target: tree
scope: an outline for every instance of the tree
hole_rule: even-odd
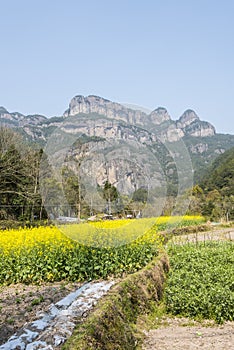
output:
[[[41,197],[39,191],[39,170],[42,151],[31,147],[25,143],[20,135],[8,128],[1,127],[0,130],[0,219],[13,219],[33,222],[35,217],[39,215],[41,204]]]
[[[43,153],[42,149],[38,150],[34,150],[29,148],[25,155],[23,160],[25,168],[25,181],[24,185],[25,187],[25,191],[27,194],[27,203],[29,212],[30,222],[33,222],[35,217],[39,218],[42,214],[41,207],[41,196],[39,190],[39,182],[40,164]]]
[[[103,192],[103,197],[106,201],[106,204],[107,212],[110,216],[111,213],[112,215],[113,205],[115,210],[117,209],[116,206],[118,204],[118,200],[117,202],[119,196],[118,192],[115,186],[111,185],[111,183],[107,180],[104,185]]]
[[[148,198],[148,192],[146,188],[142,187],[138,189],[134,192],[132,197],[132,201],[137,202],[146,203]]]
[[[85,194],[85,190],[82,185],[79,176],[71,169],[67,166],[64,166],[62,170],[63,183],[63,187],[66,199],[69,205],[73,212],[73,214],[77,215],[78,220],[82,219],[81,218],[81,205],[84,199]],[[72,214],[71,212],[70,215]]]
[[[11,218],[16,219],[20,214],[20,207],[22,207],[24,203],[27,198],[27,196],[24,190],[25,175],[24,171],[25,171],[23,163],[21,154],[18,150],[23,148],[22,140],[20,136],[9,129],[1,127],[0,130],[0,195],[1,217],[5,219]]]

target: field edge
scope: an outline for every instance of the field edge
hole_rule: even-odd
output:
[[[69,350],[88,350],[97,349],[108,350],[113,349],[120,350],[124,349],[131,350],[136,348],[141,338],[136,331],[136,326],[138,315],[146,314],[151,311],[152,303],[159,302],[163,296],[164,283],[166,279],[166,275],[169,270],[169,260],[166,252],[161,252],[158,257],[141,270],[126,277],[108,293],[108,295],[98,302],[94,309],[88,317],[80,320],[73,334],[62,349]]]

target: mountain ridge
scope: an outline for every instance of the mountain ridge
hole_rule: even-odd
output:
[[[143,126],[145,123],[150,122],[156,125],[160,125],[166,121],[174,123],[176,128],[185,129],[186,126],[190,125],[195,121],[202,123],[206,123],[207,129],[209,128],[209,134],[213,136],[216,132],[215,127],[210,123],[206,121],[202,121],[192,109],[188,109],[178,118],[180,119],[173,120],[165,107],[157,107],[148,114],[138,109],[134,109],[129,107],[125,107],[123,104],[117,103],[96,95],[89,95],[86,97],[82,95],[77,95],[69,102],[69,107],[63,114],[64,117],[74,116],[81,113],[89,114],[92,113],[96,113],[128,122],[132,124],[138,124]],[[42,122],[53,121],[54,118],[49,118],[43,115],[35,114],[25,115],[19,112],[10,112],[4,107],[0,105],[0,121],[9,120],[19,122],[19,127],[31,121],[34,125]],[[204,135],[208,137],[208,134]]]
[[[215,127],[207,121],[202,121],[193,109],[187,109],[177,120],[173,120],[165,107],[158,107],[148,114],[140,110],[135,110],[116,102],[94,95],[90,95],[86,97],[82,95],[77,95],[71,99],[68,109],[60,116],[50,118],[37,114],[25,116],[18,112],[11,113],[4,107],[0,107],[0,124],[13,128],[22,133],[29,141],[39,143],[43,148],[57,127],[64,131],[63,132],[75,135],[85,135],[89,138],[92,137],[104,138],[108,139],[113,137],[124,140],[134,140],[138,142],[156,145],[157,150],[161,149],[163,144],[171,144],[182,141],[186,146],[190,155],[195,171],[195,179],[200,177],[200,172],[204,170],[217,156],[226,150],[234,146],[234,135],[216,133]]]

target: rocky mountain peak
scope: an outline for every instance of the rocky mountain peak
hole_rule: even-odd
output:
[[[189,125],[196,120],[200,120],[200,119],[197,114],[193,110],[189,109],[185,111],[179,119],[178,123],[179,122],[180,123],[182,127],[184,127],[188,125]]]
[[[111,120],[122,121],[128,124],[139,126],[155,133],[160,139],[165,140],[174,141],[181,138],[185,135],[198,136],[211,136],[215,134],[215,128],[209,123],[201,121],[197,114],[191,109],[186,110],[177,122],[172,120],[166,108],[162,107],[158,107],[149,114],[142,111],[130,108],[128,106],[94,95],[85,96],[81,95],[78,95],[73,97],[69,105],[69,108],[64,112],[64,117],[70,117],[85,114],[96,114],[100,116],[103,116]]]
[[[2,106],[0,106],[0,114],[8,114],[9,112]]]
[[[157,125],[161,124],[166,121],[171,120],[171,118],[169,114],[168,113],[167,109],[163,107],[158,107],[158,108],[151,112],[149,116],[152,123],[156,124]]]
[[[111,101],[102,97],[95,95],[88,95],[87,99],[91,101],[106,103],[112,103]]]
[[[106,104],[111,103],[111,101],[102,97],[95,95],[90,95],[86,97],[82,95],[75,95],[77,96],[73,97],[68,107],[72,109],[77,103],[80,104],[84,103],[97,104],[97,103],[103,105],[101,104]]]
[[[190,135],[195,137],[199,137],[214,136],[216,132],[214,126],[208,122],[202,121],[194,111],[190,109],[187,109],[182,115],[176,123],[177,128],[179,128],[183,130],[183,131],[186,135]]]
[[[77,115],[82,113],[86,114],[95,113],[104,116],[108,118],[117,120],[121,120],[127,123],[134,124],[139,124],[144,125],[144,120],[143,120],[146,115],[147,114],[138,110],[133,110],[124,106],[119,103],[108,100],[98,96],[92,95],[85,97],[81,95],[77,95],[70,102],[68,110],[65,110],[64,117],[68,117]]]
[[[65,117],[69,116],[73,116],[82,113],[88,114],[91,113],[95,113],[102,114],[107,116],[107,110],[113,109],[117,110],[125,108],[124,107],[117,103],[111,102],[111,101],[98,96],[92,95],[90,95],[86,97],[82,95],[78,95],[74,97],[73,97],[69,105],[68,111],[67,109],[64,114]]]
[[[149,114],[145,113],[145,112],[138,109],[133,109],[119,103],[110,101],[110,100],[94,95],[90,95],[86,97],[82,95],[76,95],[70,102],[68,110],[65,110],[64,117],[68,117],[77,115],[83,113],[85,114],[96,113],[100,115],[103,115],[108,118],[118,120],[122,120],[129,124],[146,126],[148,122],[155,125],[159,125],[166,121],[172,120],[165,107],[159,107],[153,111]]]

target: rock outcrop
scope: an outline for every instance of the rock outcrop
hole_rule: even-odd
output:
[[[171,121],[171,118],[167,111],[164,107],[158,107],[158,108],[151,112],[148,118],[150,122],[156,125],[159,125],[167,121]]]
[[[70,102],[68,110],[65,110],[64,117],[70,117],[82,114],[98,114],[110,119],[126,122],[128,124],[140,126],[155,133],[162,142],[168,141],[173,142],[177,141],[187,134],[195,137],[211,136],[215,134],[215,128],[210,123],[201,121],[195,112],[188,109],[177,121],[173,121],[167,111],[164,107],[159,107],[148,114],[142,111],[128,108],[118,103],[96,96],[92,95],[85,97],[81,95],[77,95]]]
[[[81,95],[76,95],[71,101],[68,109],[64,113],[64,117],[74,116],[78,114],[83,113],[87,114],[94,113],[104,116],[111,119],[117,120],[121,120],[134,125],[139,124],[144,124],[144,120],[147,116],[144,112],[133,110],[122,105],[118,103],[110,101],[101,97],[92,95],[85,97]]]
[[[193,110],[187,109],[179,119],[180,120],[176,121],[177,128],[180,128],[184,133],[184,135],[190,135],[195,137],[199,137],[214,136],[216,132],[214,126],[207,122],[201,120]]]
[[[76,95],[71,101],[68,109],[64,112],[63,116],[50,118],[39,115],[26,115],[16,112],[11,113],[5,108],[0,106],[0,126],[5,126],[13,128],[22,133],[29,141],[38,142],[43,146],[50,140],[53,134],[57,138],[55,144],[59,143],[60,131],[56,135],[55,130],[60,130],[63,134],[75,139],[83,138],[84,142],[89,142],[95,149],[95,143],[100,145],[101,141],[109,143],[112,140],[118,141],[120,146],[125,143],[131,144],[139,145],[139,154],[142,145],[154,150],[159,156],[160,160],[164,165],[165,174],[168,174],[167,167],[167,158],[166,151],[169,143],[172,150],[176,141],[182,141],[181,144],[185,143],[192,159],[195,165],[201,167],[209,163],[221,152],[234,146],[234,136],[230,135],[221,135],[217,134],[213,125],[206,121],[202,121],[194,111],[190,109],[186,110],[178,120],[172,120],[166,108],[162,107],[158,107],[151,112],[147,112],[117,103],[98,96],[91,95],[86,97],[81,95]],[[126,177],[126,181],[132,189],[135,185],[127,166],[124,165],[126,172],[122,169],[117,167],[116,161],[113,161],[110,166],[109,175],[113,183],[118,184],[119,189],[121,186],[120,177]],[[100,183],[103,182],[104,176],[100,175]],[[131,154],[129,159],[134,159],[135,155]],[[134,146],[136,150],[138,146]]]
[[[104,117],[107,119],[106,123],[110,125],[114,121],[119,123],[119,135],[124,127],[124,123],[133,127],[139,127],[131,133],[143,133],[139,128],[150,132],[157,136],[163,142],[167,141],[172,142],[177,141],[185,136],[200,137],[215,136],[215,128],[210,123],[202,121],[200,119],[194,111],[190,110],[185,111],[181,117],[176,121],[172,120],[167,110],[163,107],[159,107],[148,114],[140,110],[135,110],[101,97],[92,95],[85,97],[81,95],[77,95],[71,101],[68,108],[64,113],[63,117],[60,117],[48,119],[44,116],[38,115],[29,115],[25,116],[19,112],[9,113],[6,108],[0,106],[0,121],[1,125],[17,128],[23,128],[26,133],[34,140],[40,139],[45,141],[50,134],[49,129],[53,130],[53,128],[62,126],[74,134],[80,132],[90,135],[91,134],[105,138],[107,130],[99,126],[99,121],[92,131],[93,125],[89,126],[90,122],[90,117],[92,114],[92,119],[99,119]],[[70,117],[75,117],[72,122],[65,119]],[[110,129],[108,132],[112,132]]]

